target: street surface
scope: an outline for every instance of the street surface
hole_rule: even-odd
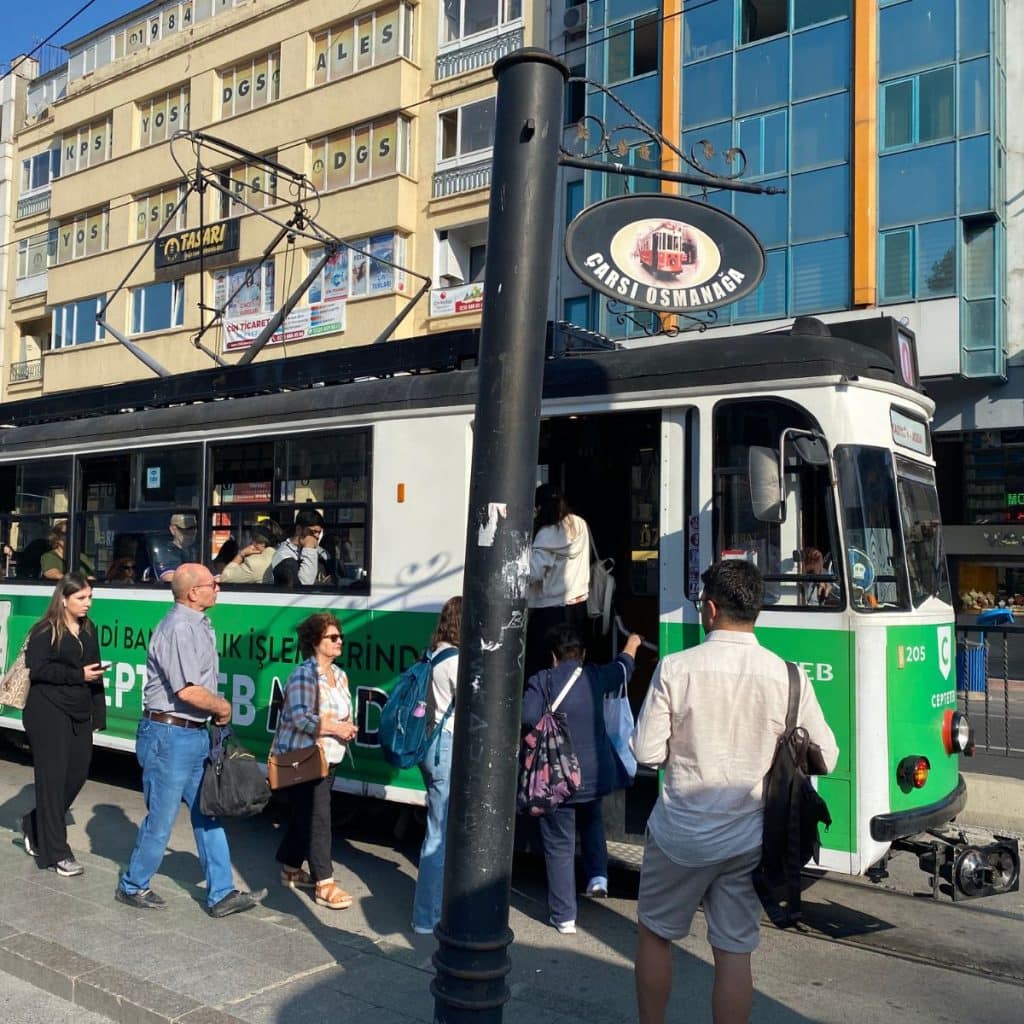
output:
[[[271,890],[262,909],[216,922],[202,912],[201,876],[185,814],[180,817],[155,888],[170,904],[165,912],[134,911],[112,901],[118,870],[130,851],[143,810],[137,768],[132,757],[97,751],[91,780],[73,810],[69,841],[88,871],[82,878],[66,879],[38,870],[14,842],[13,828],[32,799],[31,770],[25,755],[0,737],[0,970],[10,961],[11,929],[20,943],[47,941],[47,949],[78,953],[99,977],[105,972],[181,1008],[134,1014],[128,1002],[111,1012],[124,1022],[161,1020],[246,1021],[255,1024],[343,1021],[400,1024],[432,1020],[432,937],[417,937],[407,930],[421,827],[416,814],[369,800],[338,799],[334,814],[336,877],[356,898],[352,910],[334,913],[279,885],[274,863],[279,810],[229,826],[239,886]],[[770,1024],[807,1022],[1019,1024],[1024,1017],[1024,900],[1019,892],[976,903],[934,902],[926,877],[907,855],[895,859],[884,885],[829,877],[813,882],[803,897],[809,929],[803,934],[766,929],[754,963],[756,993],[753,1020]],[[610,900],[581,902],[577,937],[560,936],[547,925],[542,864],[531,856],[518,857],[512,891],[512,997],[503,1017],[510,1024],[616,1024],[635,1019],[631,962],[635,941],[636,872],[624,867],[612,869]],[[677,944],[670,1021],[709,1022],[710,958],[700,914],[691,937]],[[41,1013],[53,997],[23,998],[23,983],[0,975],[0,1011],[10,1024],[47,1020],[92,1023],[95,1017],[58,999],[52,1016]]]

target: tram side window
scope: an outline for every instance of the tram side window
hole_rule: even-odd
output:
[[[369,431],[346,431],[333,434],[299,435],[276,441],[262,440],[215,446],[211,453],[210,550],[223,585],[253,584],[273,586],[279,589],[312,588],[331,590],[366,589],[369,580],[368,535],[370,440]]]
[[[0,466],[0,509],[6,521],[2,562],[4,577],[35,581],[42,579],[59,579],[67,569],[67,524],[72,466],[71,457]],[[88,571],[88,567],[80,563],[78,569]]]
[[[836,449],[835,458],[846,541],[852,606],[860,612],[909,608],[909,592],[900,532],[900,514],[897,501],[892,453],[885,449],[854,446],[842,446]]]
[[[717,557],[746,559],[759,567],[765,579],[765,604],[777,608],[838,608],[844,605],[843,575],[832,554],[840,551],[828,466],[811,463],[785,431],[817,431],[817,426],[810,415],[795,405],[778,400],[725,401],[715,409],[714,446],[716,549]],[[783,441],[785,474],[783,479],[784,511],[783,522],[768,522],[757,518],[752,504],[749,471],[750,449],[755,446],[770,451],[776,460]]]
[[[96,581],[114,583],[167,582],[179,564],[198,560],[197,515],[201,461],[199,446],[184,446],[80,458],[79,508],[77,515],[77,541],[82,560],[91,561]]]
[[[906,546],[911,599],[915,608],[920,608],[929,598],[936,598],[949,606],[952,600],[941,528],[941,519],[934,473],[931,468],[897,456],[896,462],[897,480],[903,529]]]

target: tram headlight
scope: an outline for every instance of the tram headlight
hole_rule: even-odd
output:
[[[902,759],[897,768],[897,781],[903,792],[909,792],[913,789],[920,789],[925,785],[930,769],[930,762],[926,757],[919,755],[912,755]]]
[[[943,727],[943,743],[948,754],[962,753],[966,756],[973,756],[975,751],[973,729],[966,715],[962,713],[951,709],[947,709],[944,716]]]

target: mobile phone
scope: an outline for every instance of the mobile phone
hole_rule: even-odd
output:
[[[111,668],[111,663],[99,663],[100,670],[105,672]]]

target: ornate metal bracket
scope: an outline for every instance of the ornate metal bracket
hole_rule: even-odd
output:
[[[668,315],[650,311],[644,311],[638,316],[636,311],[620,302],[609,299],[606,303],[606,309],[619,325],[623,325],[628,322],[640,329],[647,337],[662,336],[674,338],[680,334],[693,332],[702,333],[712,326],[718,318],[717,310],[708,310],[700,316],[678,313]]]
[[[720,154],[726,169],[718,173],[710,167],[716,156],[716,149],[709,139],[698,140],[687,155],[605,85],[583,76],[572,76],[568,84],[580,84],[603,95],[632,120],[612,124],[595,114],[587,113],[577,124],[574,151],[560,147],[560,164],[582,169],[701,186],[706,193],[708,189],[725,189],[760,194],[775,194],[786,191],[780,187],[739,181],[747,167],[747,156],[740,147],[730,147]],[[623,162],[638,137],[645,139],[639,145],[643,148],[654,146],[660,151],[666,148],[676,155],[683,164],[695,173],[679,172],[630,166]],[[647,160],[649,153],[648,149],[640,154]]]

